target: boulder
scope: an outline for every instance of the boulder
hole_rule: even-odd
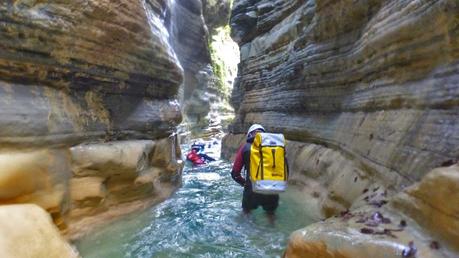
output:
[[[0,256],[7,258],[39,258],[43,257],[56,258],[75,258],[79,257],[78,253],[65,241],[52,221],[48,213],[44,210],[36,205],[30,204],[22,205],[6,205],[0,206]]]
[[[396,208],[414,220],[434,237],[440,239],[446,243],[452,248],[459,252],[459,166],[458,164],[449,167],[437,168],[428,173],[421,181],[407,188],[392,199],[391,204]]]
[[[406,221],[404,217],[389,209],[381,209],[370,206],[366,206],[355,210],[344,212],[337,216],[328,220],[316,223],[295,232],[291,234],[284,256],[286,258],[312,257],[323,258],[388,258],[411,257],[436,258],[454,258],[454,254],[443,248],[427,234],[419,232],[416,227],[409,222],[408,226],[399,222]]]
[[[23,152],[13,151],[0,153],[0,203],[6,204],[9,203],[34,203],[47,210],[60,213],[63,209],[62,204],[66,202],[65,194],[67,181],[70,176],[69,160],[68,153],[65,149],[41,149],[43,150],[27,151]]]

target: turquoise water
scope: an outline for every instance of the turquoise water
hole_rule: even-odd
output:
[[[273,226],[268,221],[261,207],[247,217],[242,214],[241,209],[242,188],[233,181],[230,175],[231,164],[223,161],[216,161],[205,167],[193,168],[187,163],[184,170],[182,187],[168,200],[158,205],[140,213],[126,217],[98,230],[93,234],[77,242],[77,246],[83,258],[149,257],[280,257],[284,250],[290,233],[313,222],[311,216],[293,186],[286,193],[281,194],[279,207],[276,213],[276,221]]]

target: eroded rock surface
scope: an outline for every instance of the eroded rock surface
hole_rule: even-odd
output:
[[[425,176],[422,181],[389,198],[386,190],[381,191],[380,186],[366,188],[350,209],[341,212],[332,218],[312,225],[293,233],[290,238],[285,257],[299,257],[306,255],[310,257],[427,257],[457,257],[458,219],[456,215],[457,207],[458,165],[434,169]]]
[[[207,127],[212,122],[209,113],[213,111],[213,106],[223,101],[228,103],[227,99],[221,100],[225,95],[217,86],[218,79],[213,66],[209,45],[212,40],[210,33],[215,33],[215,28],[227,25],[230,12],[230,0],[178,0],[172,2],[171,10],[168,16],[170,27],[171,42],[184,71],[184,77],[183,86],[180,93],[180,100],[185,117],[184,121],[188,123],[190,129],[196,128],[200,130]]]
[[[89,216],[96,217],[111,211],[105,218],[127,213],[164,199],[180,184],[181,169],[180,150],[174,133],[182,117],[177,95],[184,76],[177,54],[170,42],[172,2],[159,0],[135,1],[118,0],[112,1],[95,0],[85,1],[35,1],[21,0],[0,2],[0,131],[0,204],[33,203],[48,211],[60,229],[77,234],[74,225]],[[92,219],[91,227],[81,228],[88,230],[102,220]],[[181,24],[174,24],[182,31]]]
[[[306,184],[317,187],[317,195],[321,200],[320,208],[325,217],[369,205],[384,206],[390,199],[372,199],[372,189],[389,197],[424,178],[428,171],[443,165],[455,163],[459,155],[459,22],[459,3],[453,0],[423,1],[350,1],[346,0],[328,1],[289,0],[285,1],[240,0],[234,2],[231,19],[232,37],[240,45],[241,61],[232,96],[232,103],[236,110],[236,120],[230,127],[231,134],[224,139],[226,149],[222,153],[229,158],[244,138],[247,129],[253,123],[260,123],[270,131],[284,133],[289,142],[287,146],[293,181],[314,182]],[[435,212],[445,215],[438,206],[431,207],[432,211],[414,215],[419,208],[419,189],[406,192],[416,203],[395,209],[394,214],[405,210],[409,217],[421,216],[414,220],[428,233],[422,237],[449,235],[440,245],[448,249],[458,244],[451,241],[454,235],[445,228],[435,229],[433,225],[426,222]],[[455,184],[440,180],[442,187],[449,189],[457,188]],[[324,240],[325,250],[334,244],[338,239]],[[316,231],[310,229],[308,238],[314,238]],[[321,240],[313,245],[320,249]],[[455,222],[450,216],[446,224]],[[336,252],[333,257],[342,257]]]
[[[242,133],[254,122],[259,122],[273,131],[283,131],[289,139],[319,143],[338,149],[362,160],[370,166],[382,166],[399,174],[409,182],[419,180],[426,172],[447,160],[456,158],[459,154],[458,106],[459,102],[458,71],[459,59],[458,8],[457,1],[379,1],[373,2],[331,1],[293,1],[235,1],[231,22],[234,36],[241,46],[241,61],[237,85],[233,93],[233,106],[237,108],[237,120],[232,127],[233,133]],[[255,16],[256,24],[248,29],[244,17]]]
[[[36,205],[29,204],[23,205],[10,205],[2,206],[0,210],[0,250],[1,256],[6,258],[29,257],[69,258],[75,258],[79,257],[77,253],[62,237],[48,214],[42,209]]]
[[[415,220],[419,224],[428,230],[433,237],[444,240],[452,247],[459,251],[459,165],[435,169],[429,173],[418,183],[406,189],[392,199],[391,204],[398,209]]]
[[[72,144],[87,140],[129,138],[163,138],[168,136],[181,119],[180,109],[174,99],[182,79],[182,72],[174,53],[167,41],[167,32],[162,21],[162,10],[168,8],[160,1],[95,1],[6,1],[0,4],[0,14],[2,18],[0,64],[0,122],[2,147],[8,145]]]
[[[69,149],[45,149],[26,152],[0,153],[0,204],[33,203],[48,211],[52,216],[56,225],[66,232],[69,237],[74,238],[83,234],[92,229],[96,225],[124,214],[147,207],[152,204],[163,200],[181,184],[181,173],[183,164],[179,147],[176,136],[156,141],[149,140],[125,141],[103,143],[83,144],[75,146]],[[94,217],[91,221],[90,227],[83,221],[88,217]]]

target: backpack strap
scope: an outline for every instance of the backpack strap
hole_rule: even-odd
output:
[[[264,180],[264,169],[263,160],[262,145],[260,144],[259,148],[260,158],[261,174],[261,180]]]
[[[284,177],[284,181],[287,181],[289,176],[289,168],[287,158],[284,158],[284,168],[285,166],[284,170],[285,168]]]

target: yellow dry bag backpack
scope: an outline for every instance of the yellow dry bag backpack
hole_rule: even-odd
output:
[[[285,191],[287,187],[288,167],[285,157],[285,140],[283,134],[265,133],[257,133],[256,135],[250,151],[250,179],[252,183],[253,192],[264,194],[276,194]]]

